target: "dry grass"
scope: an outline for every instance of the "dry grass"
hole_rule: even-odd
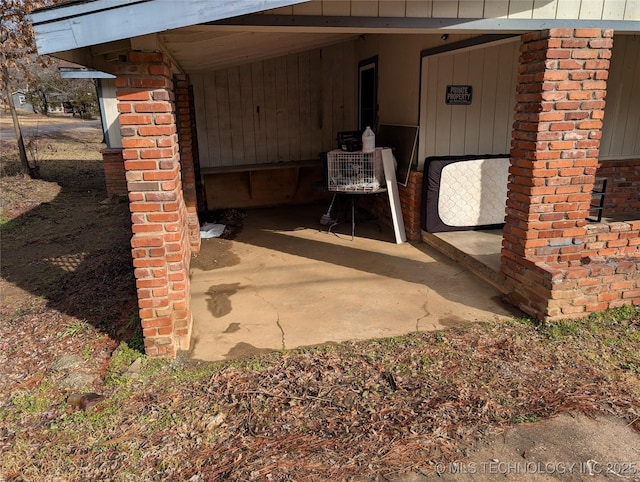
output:
[[[470,442],[516,423],[540,419],[563,411],[580,410],[590,414],[605,413],[621,416],[638,426],[640,413],[640,311],[628,307],[579,321],[539,325],[524,320],[394,338],[277,353],[242,361],[212,364],[145,360],[141,378],[129,378],[121,372],[138,354],[122,347],[103,389],[108,399],[89,411],[70,413],[59,395],[50,399],[42,388],[47,376],[28,387],[30,393],[42,393],[44,399],[25,406],[24,397],[16,400],[16,392],[5,394],[0,419],[1,472],[7,478],[37,479],[65,474],[72,480],[128,480],[135,475],[136,480],[264,480],[338,480],[348,477],[416,471],[430,474],[435,463],[459,459]]]
[[[47,116],[20,111],[18,115],[21,126],[32,126],[40,124],[61,124],[78,122],[80,119],[72,117],[71,115],[65,114],[54,114]],[[0,116],[0,128],[13,129],[13,123],[11,115],[8,111],[3,111]]]

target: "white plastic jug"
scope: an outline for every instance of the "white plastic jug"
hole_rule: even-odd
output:
[[[372,129],[368,125],[362,135],[362,152],[366,153],[375,152],[375,135]]]

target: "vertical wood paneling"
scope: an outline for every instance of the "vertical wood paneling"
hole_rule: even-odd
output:
[[[256,146],[254,116],[254,105],[251,69],[250,64],[246,64],[239,67],[242,121],[243,157],[240,162],[247,164],[256,164]]]
[[[635,156],[640,155],[640,119],[638,119],[638,123],[636,125],[636,133],[635,142],[633,146],[633,155]]]
[[[348,43],[304,52],[193,76],[200,153],[203,167],[217,167],[257,163],[282,162],[317,158],[322,151],[335,148],[336,131],[355,128],[356,108],[356,65],[353,41]]]
[[[479,1],[469,0],[460,0],[458,10],[458,18],[483,18],[483,2]]]
[[[571,19],[576,17],[580,7],[580,0],[556,0],[557,4],[556,11],[556,19]]]
[[[512,77],[510,94],[508,97],[509,103],[508,112],[509,114],[505,128],[505,146],[504,153],[509,153],[511,148],[511,141],[513,128],[513,124],[515,120],[516,97],[517,91],[516,87],[518,82],[520,49],[520,42],[518,40],[512,44],[512,66],[511,73]]]
[[[404,17],[406,12],[405,11],[405,0],[379,0],[378,13],[380,17]]]
[[[286,7],[282,7],[275,9],[270,10],[269,13],[273,14],[274,15],[292,15],[293,13],[293,6],[284,6]]]
[[[286,57],[278,57],[275,61],[276,95],[276,113],[278,136],[277,134],[278,144],[278,156],[277,160],[280,162],[290,160],[289,153],[289,142],[288,129],[289,125],[288,110],[287,85],[287,66]]]
[[[322,15],[327,16],[351,16],[351,2],[348,0],[341,0],[325,1],[323,0],[322,11]]]
[[[220,163],[215,166],[224,165],[233,165],[233,155],[231,133],[231,124],[229,100],[228,72],[225,70],[215,72],[215,80],[216,96],[218,111],[218,130],[220,138]]]
[[[638,47],[639,42],[637,38],[634,40],[627,36],[627,43],[636,47],[629,49],[629,54],[625,59],[625,64],[629,70],[625,69],[625,73],[628,77],[630,86],[627,91],[632,98],[630,102],[626,104],[628,111],[626,117],[625,131],[621,154],[624,156],[631,156],[635,154],[640,154],[640,151],[634,151],[635,147],[638,143],[637,135],[640,122],[640,50]]]
[[[293,5],[293,15],[322,15],[322,0],[312,0],[304,3]]]
[[[624,17],[625,20],[640,20],[640,0],[626,0],[625,12]]]
[[[460,155],[464,154],[465,137],[466,129],[466,120],[467,106],[450,106],[451,116],[451,133],[449,137],[449,151],[451,155]],[[464,52],[453,56],[453,74],[450,83],[454,85],[466,85],[471,83],[468,77],[469,67],[469,52]]]
[[[640,0],[462,0],[313,0],[313,1],[266,11],[265,14],[290,15],[360,16],[427,18],[433,17],[464,18],[534,18],[581,19],[636,20],[640,19]]]
[[[332,87],[333,83],[332,74],[332,60],[331,51],[327,48],[323,48],[321,52],[322,66],[322,85],[321,89],[322,109],[321,117],[322,121],[322,150],[328,150],[327,146],[333,146],[334,129],[333,122],[333,98]]]
[[[485,51],[485,61],[482,82],[484,88],[479,103],[481,104],[479,138],[479,153],[492,153],[495,123],[495,106],[498,93],[497,89],[499,72],[499,61],[498,57]]]
[[[406,17],[428,18],[432,16],[432,0],[406,0]]]
[[[269,155],[267,147],[267,133],[266,118],[267,110],[265,102],[264,83],[265,85],[263,73],[264,67],[264,62],[255,62],[251,66],[252,91],[254,104],[253,113],[255,138],[256,152],[256,163],[267,162]]]
[[[502,0],[485,0],[484,5],[484,18],[507,18],[509,11],[509,2]]]
[[[239,71],[237,67],[228,68],[229,102],[229,106],[231,130],[231,137],[233,165],[239,165],[244,163],[244,150],[243,127],[242,102],[241,97]]]
[[[624,0],[604,0],[603,12],[602,17],[606,19],[617,20],[623,20],[625,11],[626,1]],[[640,11],[640,4],[638,8]]]
[[[511,41],[502,44],[437,55],[423,60],[420,107],[420,157],[436,155],[487,154],[508,153],[512,127],[519,42]],[[446,85],[471,85],[473,89],[472,103],[468,106],[446,105],[445,100]]]
[[[636,123],[635,140],[633,149],[632,154],[634,156],[640,155],[640,118],[638,118]]]
[[[322,86],[323,82],[322,77],[322,62],[320,49],[316,49],[309,52],[310,70],[310,116],[311,138],[311,155],[315,158],[322,150],[322,102]]]
[[[438,97],[437,93],[438,87],[437,82],[432,79],[439,79],[439,57],[430,57],[423,59],[422,79],[430,79],[431,81],[427,82],[423,82],[423,88],[420,103],[421,108],[420,123],[420,132],[419,136],[420,144],[420,149],[419,162],[422,162],[426,157],[435,155],[435,144],[437,128],[437,112],[436,105]]]
[[[434,18],[456,18],[458,15],[458,1],[442,0],[433,0],[432,9],[432,14]]]
[[[517,68],[517,56],[513,56],[519,48],[519,42],[513,42],[492,48],[496,53],[491,53],[500,59],[500,74],[497,80],[497,96],[495,104],[495,126],[493,138],[493,147],[491,153],[508,153],[510,148],[510,141],[511,135],[516,83],[515,72]]]
[[[305,52],[298,55],[299,102],[299,116],[300,138],[300,159],[311,159],[311,110],[310,91],[311,87],[310,82],[310,67],[309,52]]]
[[[588,1],[581,1],[581,7],[579,13],[579,19],[600,19],[602,16],[604,1],[602,0],[590,0]]]
[[[466,109],[464,148],[464,153],[475,153],[479,152],[479,143],[481,102],[473,102]],[[474,91],[484,92],[483,76],[485,57],[485,51],[481,49],[471,53],[469,60],[469,74],[468,83],[473,86]]]
[[[330,48],[332,53],[331,78],[332,82],[331,87],[333,100],[332,105],[333,129],[331,134],[332,140],[332,146],[334,145],[333,140],[336,136],[336,133],[345,129],[344,120],[344,82],[343,75],[346,65],[343,56],[344,52],[341,46],[334,46]]]
[[[603,157],[615,156],[621,152],[617,146],[621,145],[624,139],[624,116],[628,104],[625,98],[628,86],[624,85],[623,79],[629,74],[630,63],[625,60],[629,57],[627,50],[629,46],[624,37],[614,38],[614,44],[607,85],[607,93],[600,155]]]
[[[625,87],[622,82],[623,74],[625,63],[617,60],[620,58],[626,58],[626,50],[628,45],[623,37],[617,35],[614,39],[614,45],[610,64],[606,98],[605,113],[600,148],[600,157],[607,157],[612,154],[612,147],[614,143],[614,135],[619,135],[621,128],[620,117],[616,114],[620,112],[623,101],[623,94]],[[620,143],[620,139],[616,139],[616,143]]]
[[[556,12],[556,1],[542,0],[535,0],[533,8],[533,18],[541,19],[542,18],[547,19],[551,18],[555,18]]]
[[[301,159],[300,154],[300,110],[299,87],[299,68],[297,55],[291,55],[286,58],[287,72],[287,98],[288,120],[289,159]]]
[[[378,0],[351,0],[351,16],[378,16]],[[325,0],[325,4],[327,1]]]
[[[345,56],[343,60],[345,64],[344,73],[344,80],[343,84],[344,90],[344,126],[345,130],[353,130],[357,129],[357,112],[358,98],[357,100],[358,90],[357,86],[358,80],[357,64],[355,61],[355,46],[353,42],[344,45]]]
[[[532,18],[533,6],[533,0],[509,0],[509,18]]]
[[[206,111],[205,102],[206,98],[205,91],[203,84],[203,74],[193,74],[190,78],[193,89],[194,97],[194,102],[196,125],[196,130],[198,138],[198,146],[200,155],[199,160],[201,167],[211,167],[208,141],[209,134],[206,119]]]
[[[221,152],[219,128],[218,107],[216,92],[216,87],[215,76],[211,74],[205,74],[203,84],[203,90],[209,94],[205,96],[204,103],[206,107],[206,118],[205,125],[208,132],[205,140],[210,166],[221,165]]]
[[[122,141],[119,120],[118,104],[116,94],[115,82],[114,79],[99,79],[101,93],[101,97],[100,101],[104,126],[106,127],[109,145],[110,148],[118,148],[122,147]]]
[[[265,101],[265,115],[267,139],[267,150],[268,156],[265,162],[274,162],[278,161],[278,124],[276,86],[276,65],[275,60],[271,59],[263,62]]]
[[[614,39],[614,43],[607,85],[607,93],[602,137],[600,151],[600,159],[606,159],[626,158],[640,155],[640,85],[640,41],[633,36],[617,35]]]
[[[451,122],[452,112],[452,108],[445,104],[446,85],[452,83],[454,59],[452,54],[447,56],[443,56],[439,59],[436,98],[435,100],[436,116],[436,125],[437,133],[435,141],[435,155],[448,154],[450,151],[450,140],[453,127]]]

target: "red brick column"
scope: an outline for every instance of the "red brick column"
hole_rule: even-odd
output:
[[[174,110],[173,86],[169,60],[161,53],[130,52],[125,62],[115,65],[117,95],[121,129],[124,163],[129,194],[133,236],[131,242],[137,287],[140,316],[144,334],[147,354],[153,356],[174,356],[177,349],[188,349],[191,326],[191,309],[189,283],[190,248],[187,231],[187,213],[182,190],[179,149]]]
[[[126,196],[128,193],[124,165],[124,161],[122,155],[122,149],[114,149],[106,148],[101,151],[103,158],[103,165],[105,176],[105,180],[107,195],[110,198],[114,196]]]
[[[423,172],[411,170],[409,174],[409,178],[406,186],[399,185],[399,194],[407,239],[411,241],[417,241],[421,239],[421,209]]]
[[[586,228],[586,222],[595,173],[597,168],[610,56],[613,43],[612,30],[566,28],[529,33],[522,37],[516,108],[511,154],[510,178],[503,243],[501,272],[513,288],[512,301],[526,312],[540,318],[547,318],[584,312],[587,302],[577,307],[573,301],[581,295],[575,280],[571,281],[563,269],[580,267]]]
[[[176,77],[176,114],[180,147],[180,156],[182,167],[182,177],[183,191],[187,212],[188,231],[192,252],[197,253],[200,249],[201,243],[198,214],[198,203],[196,186],[198,170],[196,166],[198,161],[195,140],[196,133],[195,128],[195,114],[192,95],[187,76],[182,75]]]

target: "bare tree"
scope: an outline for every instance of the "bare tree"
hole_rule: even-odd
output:
[[[54,0],[0,0],[0,82],[3,92],[7,99],[12,118],[17,140],[21,164],[25,173],[34,178],[37,174],[37,168],[30,166],[26,153],[24,142],[11,91],[12,81],[18,77],[28,77],[28,65],[38,59],[34,39],[33,30],[26,20],[26,15],[35,9],[54,3]]]
[[[62,80],[58,71],[57,62],[54,60],[43,67],[37,64],[33,64],[28,67],[29,72],[28,81],[28,88],[25,93],[27,102],[33,106],[35,112],[48,116],[50,112],[49,100],[52,95],[57,93],[64,92],[64,86],[60,84]]]

